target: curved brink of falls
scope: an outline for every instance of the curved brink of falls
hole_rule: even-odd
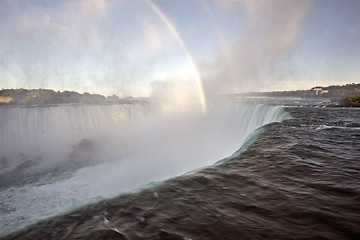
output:
[[[2,221],[2,228],[7,228],[18,223],[61,211],[67,207],[97,196],[107,196],[130,190],[150,182],[161,181],[171,177],[183,174],[194,169],[210,165],[233,154],[237,155],[252,142],[261,131],[260,127],[273,122],[280,122],[291,117],[281,107],[228,102],[211,104],[206,115],[197,112],[167,113],[152,104],[139,103],[134,104],[94,105],[65,105],[41,107],[10,107],[0,108],[0,145],[1,159],[0,180],[1,199],[4,210],[0,212]]]

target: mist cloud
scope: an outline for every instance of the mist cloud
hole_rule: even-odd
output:
[[[103,0],[91,0],[91,2],[83,1],[48,2],[48,4],[57,4],[56,9],[47,8],[46,6],[26,1],[2,1],[2,10],[7,13],[2,18],[0,26],[5,33],[0,39],[3,46],[0,53],[2,61],[0,68],[2,68],[2,82],[11,82],[9,85],[16,87],[39,88],[44,88],[54,86],[58,88],[67,85],[73,86],[76,85],[76,79],[69,78],[76,70],[74,67],[74,62],[81,63],[88,53],[90,48],[96,48],[101,46],[101,42],[98,29],[102,18],[106,17],[107,6]]]
[[[206,77],[205,86],[208,92],[212,93],[221,92],[225,93],[263,90],[269,85],[271,80],[281,77],[281,70],[279,66],[283,60],[287,58],[295,44],[299,33],[301,30],[301,23],[310,6],[310,1],[293,1],[277,0],[271,1],[261,0],[257,1],[247,0],[230,0],[226,1],[215,1],[221,8],[234,14],[240,12],[244,12],[246,19],[246,27],[242,36],[227,52],[231,54],[221,54],[213,63],[207,64],[203,64],[201,70]],[[211,75],[206,74],[209,70],[214,71],[214,69],[220,70]]]
[[[134,1],[87,0],[71,1],[20,1],[2,0],[1,5],[0,26],[2,34],[0,36],[0,74],[2,87],[51,88],[58,90],[69,90],[94,92],[107,95],[116,94],[123,96],[133,95],[137,96],[150,95],[153,88],[152,81],[163,80],[154,78],[165,76],[171,82],[179,80],[175,68],[187,61],[185,54],[181,55],[182,50],[171,32],[151,8],[145,3]],[[277,0],[271,1],[229,0],[225,1],[215,0],[214,6],[221,9],[224,15],[236,16],[246,23],[238,28],[240,39],[230,47],[223,41],[222,50],[215,61],[199,64],[206,91],[212,93],[254,90],[259,86],[265,87],[271,82],[281,76],[281,65],[291,52],[295,45],[301,29],[301,23],[310,6],[309,1],[293,1]],[[185,35],[181,30],[182,26],[178,25],[179,31]],[[192,41],[184,41],[190,45]],[[155,86],[155,96],[158,90]]]
[[[175,40],[171,33],[152,11],[150,7],[145,3],[121,1],[95,0],[34,2],[30,1],[4,0],[1,4],[0,27],[2,34],[0,38],[0,57],[1,87],[24,88],[51,88],[57,90],[73,90],[81,92],[85,91],[107,95],[116,94],[120,96],[139,95],[149,95],[149,82],[157,57],[165,50],[172,46]],[[142,10],[151,10],[143,13]]]

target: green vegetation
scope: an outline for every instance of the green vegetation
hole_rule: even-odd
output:
[[[344,98],[339,102],[339,106],[344,107],[360,107],[360,97],[349,96],[345,98]]]

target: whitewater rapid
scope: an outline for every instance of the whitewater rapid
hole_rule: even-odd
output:
[[[251,141],[251,135],[256,129],[273,122],[279,122],[292,117],[280,107],[257,104],[248,104],[228,101],[210,105],[207,114],[197,111],[166,112],[149,103],[97,105],[70,105],[19,107],[0,107],[0,151],[2,164],[0,172],[3,183],[0,188],[1,210],[1,228],[49,214],[53,214],[82,201],[99,196],[106,197],[135,189],[140,186],[153,182],[161,181],[214,163],[233,154],[247,141]]]

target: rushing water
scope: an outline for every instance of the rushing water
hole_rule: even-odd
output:
[[[82,207],[70,213],[48,219],[9,236],[4,239],[172,239],[332,239],[356,239],[360,238],[360,109],[334,108],[322,108],[317,105],[299,102],[283,107],[295,118],[264,126],[265,132],[241,154],[225,162],[194,172],[151,185],[137,192],[125,194],[106,200],[99,200],[96,204]],[[259,115],[252,115],[260,118],[279,108],[269,107]],[[229,114],[226,120],[233,119],[236,115]],[[252,107],[250,112],[254,113],[256,108]],[[222,128],[226,129],[227,124],[222,124]],[[255,121],[254,117],[247,120]],[[241,117],[242,122],[247,118]],[[260,126],[267,122],[262,121]]]
[[[266,124],[286,119],[290,116],[280,107],[240,103],[236,101],[215,102],[206,114],[198,111],[165,112],[151,103],[143,104],[83,105],[38,106],[26,107],[6,107],[0,109],[1,149],[2,166],[0,170],[1,226],[6,227],[49,214],[53,214],[81,201],[99,196],[107,196],[130,190],[150,182],[164,180],[213,163],[234,153],[254,130]]]

